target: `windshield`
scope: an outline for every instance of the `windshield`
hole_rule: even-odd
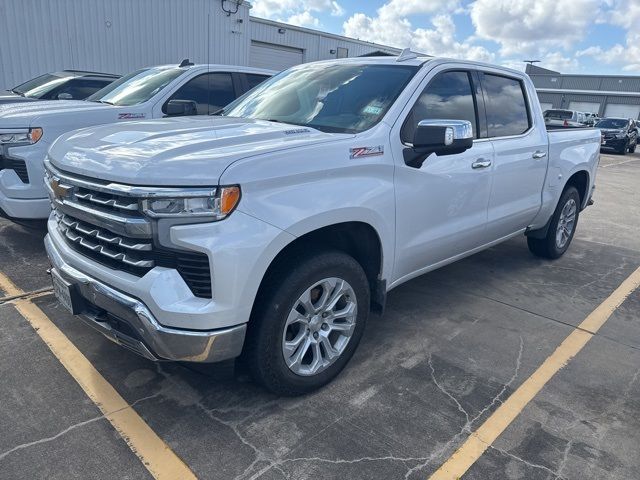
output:
[[[121,106],[130,106],[145,102],[155,95],[173,80],[187,71],[178,67],[168,68],[153,68],[140,70],[120,78],[87,98],[88,101],[101,102]]]
[[[326,132],[347,133],[357,133],[368,129],[379,122],[415,73],[419,67],[404,65],[346,64],[330,65],[320,63],[308,64],[290,69],[270,79],[226,107],[221,113],[226,116],[268,120],[310,127]]]
[[[600,128],[613,129],[623,129],[627,127],[627,121],[623,119],[603,119],[594,126]]]
[[[544,114],[545,118],[562,120],[566,120],[571,119],[573,115],[573,111],[559,110],[547,110]]]
[[[69,76],[60,76],[53,74],[45,74],[26,82],[13,88],[11,91],[22,96],[30,98],[39,98],[46,94],[54,88],[63,83],[69,80]]]

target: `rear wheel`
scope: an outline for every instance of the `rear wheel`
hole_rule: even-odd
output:
[[[576,187],[570,186],[565,189],[562,195],[551,220],[546,236],[542,238],[527,237],[528,247],[533,254],[544,258],[555,259],[563,255],[569,247],[575,233],[576,227],[578,222],[580,206],[580,197]]]
[[[341,371],[351,358],[362,336],[369,311],[370,294],[368,281],[364,271],[357,261],[342,252],[327,252],[290,263],[271,276],[265,292],[259,298],[251,320],[243,356],[254,378],[268,389],[278,394],[292,396],[310,392],[328,383]]]

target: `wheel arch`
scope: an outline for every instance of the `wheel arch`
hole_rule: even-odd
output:
[[[371,308],[377,311],[383,311],[386,298],[386,280],[382,279],[383,263],[383,246],[381,238],[378,232],[371,224],[360,221],[346,221],[319,227],[297,236],[280,250],[271,261],[261,280],[252,311],[260,304],[275,276],[281,274],[291,261],[297,258],[303,258],[314,252],[333,250],[341,251],[353,257],[363,268],[368,279],[371,291]]]

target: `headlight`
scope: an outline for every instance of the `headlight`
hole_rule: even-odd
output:
[[[0,144],[34,144],[38,142],[42,136],[43,132],[42,128],[29,128],[31,129],[20,132],[6,133],[0,133]]]
[[[616,133],[615,136],[615,138],[620,139],[622,139],[626,137],[626,133]]]
[[[209,217],[215,221],[222,220],[234,210],[240,199],[240,186],[229,186],[216,188],[210,195],[189,196],[187,191],[184,196],[164,197],[157,197],[143,200],[143,211],[151,217],[158,218],[187,217]]]

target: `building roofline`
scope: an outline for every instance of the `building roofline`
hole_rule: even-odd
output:
[[[562,89],[545,88],[541,88],[535,87],[536,91],[542,93],[568,94],[585,95],[615,96],[640,96],[640,92],[607,91],[593,90]]]
[[[530,73],[529,76],[532,77],[536,76],[547,77],[562,77],[593,78],[610,78],[633,79],[640,79],[640,76],[626,75],[608,75],[586,74],[566,74],[560,73],[556,74],[536,73]]]
[[[248,20],[269,25],[302,32],[349,42],[367,46],[374,47],[382,51],[387,51],[394,55],[399,55],[402,49],[357,39],[310,28],[298,26],[276,21],[253,16],[250,16]]]

